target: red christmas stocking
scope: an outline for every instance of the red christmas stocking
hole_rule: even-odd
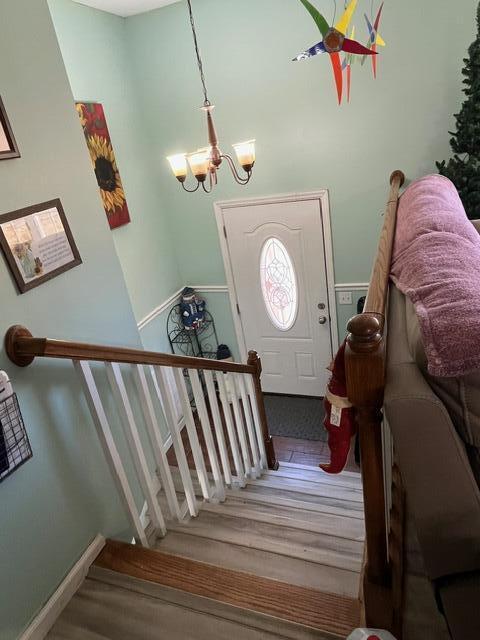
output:
[[[331,377],[327,386],[324,403],[325,409],[324,425],[329,435],[328,444],[330,451],[330,464],[319,464],[321,469],[330,474],[337,474],[344,470],[347,461],[352,437],[356,432],[353,408],[347,397],[345,366],[345,340],[338,351],[333,364]]]

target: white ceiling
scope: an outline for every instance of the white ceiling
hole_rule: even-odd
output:
[[[75,2],[124,17],[142,13],[168,5],[179,1],[181,0],[74,0]]]

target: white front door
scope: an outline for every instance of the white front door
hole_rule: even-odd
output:
[[[320,199],[277,201],[258,204],[241,203],[236,206],[220,206],[223,216],[229,263],[237,302],[241,328],[246,348],[258,351],[262,361],[262,387],[266,392],[323,397],[328,376],[327,368],[332,358],[332,342],[324,244],[324,234]]]

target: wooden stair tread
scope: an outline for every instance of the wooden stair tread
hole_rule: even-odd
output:
[[[275,474],[265,475],[250,482],[256,486],[263,486],[272,488],[276,488],[283,491],[293,491],[297,493],[305,493],[309,495],[323,496],[340,500],[353,501],[363,504],[363,493],[361,488],[339,485],[328,482],[319,482],[297,478],[282,477]]]
[[[296,585],[335,594],[343,595],[352,598],[358,597],[359,589],[359,573],[311,562],[307,559],[303,560],[249,547],[233,545],[227,542],[222,542],[215,540],[207,540],[197,536],[176,532],[171,532],[163,539],[157,540],[156,547],[160,551],[235,570],[242,571]]]
[[[285,466],[285,462],[280,462],[279,469],[275,471],[267,470],[264,473],[264,477],[278,477],[305,480],[327,485],[335,485],[341,487],[353,488],[362,491],[362,483],[360,474],[356,474],[358,477],[346,476],[343,474],[328,474],[319,469],[315,469],[310,467],[294,468],[290,466]]]
[[[246,488],[241,491],[242,495],[247,494],[261,496],[274,504],[279,500],[289,499],[291,503],[296,502],[301,503],[304,509],[307,504],[311,505],[312,510],[348,517],[355,517],[363,521],[364,517],[363,504],[357,501],[352,501],[324,496],[320,496],[307,493],[303,491],[296,491],[291,488],[280,489],[280,488],[251,483]],[[227,490],[227,495],[230,496],[232,490]],[[234,490],[238,494],[238,490]]]
[[[287,468],[304,470],[308,470],[318,472],[320,467],[315,466],[289,462],[281,462],[281,466]],[[348,478],[348,477],[356,479],[361,479],[361,476],[360,472],[348,471],[342,471],[341,473],[330,477]]]
[[[302,509],[301,505],[297,506],[286,506],[265,502],[259,502],[244,496],[244,492],[242,491],[229,496],[227,501],[221,504],[207,503],[202,504],[202,510],[217,513],[224,513],[233,517],[244,518],[297,528],[302,530],[364,542],[365,534],[364,522],[360,519],[338,516],[334,514],[322,513]]]
[[[305,626],[326,631],[344,637],[359,624],[359,604],[356,600],[301,587],[246,573],[232,570],[115,541],[108,541],[106,546],[95,562],[96,566],[115,571],[136,578],[163,585],[230,604],[244,609],[257,611]]]
[[[235,495],[249,495],[253,493],[268,496],[268,501],[275,505],[285,498],[302,503],[301,508],[305,508],[307,502],[319,507],[313,506],[313,510],[364,520],[363,497],[360,491],[350,489],[345,489],[329,485],[323,485],[319,486],[315,483],[304,482],[300,484],[287,478],[275,479],[269,478],[265,479],[251,479],[244,489],[227,489],[226,493],[228,497]],[[182,489],[182,482],[178,469],[172,468],[172,475],[176,487],[180,492]],[[201,488],[195,473],[192,472],[192,480],[196,496],[201,498],[202,494]]]
[[[202,509],[197,517],[181,523],[170,523],[169,528],[170,533],[179,532],[197,536],[210,540],[217,540],[240,546],[245,546],[275,553],[284,556],[295,557],[300,559],[357,572],[361,572],[364,545],[362,541],[358,541],[296,529],[292,527],[247,519],[232,517],[222,511],[215,513]]]
[[[91,567],[88,575],[77,593],[67,606],[47,636],[47,640],[158,640],[163,637],[172,640],[273,640],[332,640],[339,636],[306,627],[284,620],[280,620],[259,612],[242,610],[235,606],[121,574],[98,567]]]
[[[316,517],[320,518],[324,515],[328,515],[357,520],[359,525],[364,525],[364,516],[363,511],[356,509],[352,510],[346,509],[337,503],[333,506],[320,503],[315,499],[311,501],[303,495],[295,496],[291,494],[282,494],[277,491],[256,487],[252,485],[241,491],[226,489],[226,496],[228,500],[241,496],[241,498],[252,504],[260,504],[273,505],[301,510],[306,513],[310,512],[312,517]]]

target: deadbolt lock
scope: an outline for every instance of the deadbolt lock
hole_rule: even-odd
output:
[[[318,305],[318,309],[320,310],[324,310],[326,307],[325,303],[319,303]]]

